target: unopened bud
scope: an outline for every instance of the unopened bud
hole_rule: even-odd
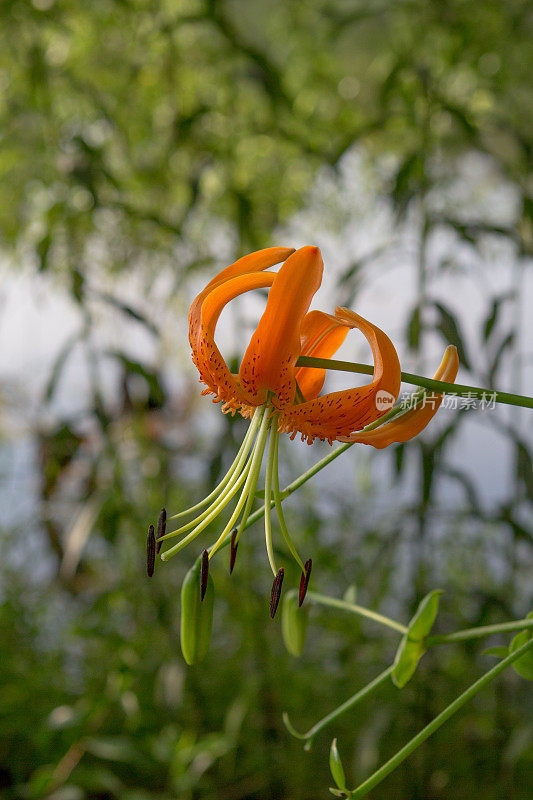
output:
[[[187,572],[181,588],[181,605],[180,638],[182,653],[187,664],[191,665],[201,660],[206,654],[209,648],[212,627],[214,599],[214,586],[212,578],[208,575],[206,588],[203,603],[200,596],[202,590],[198,583],[201,583],[202,559],[197,559],[192,568]]]
[[[307,607],[302,609],[299,604],[296,589],[292,589],[283,597],[282,608],[282,635],[284,643],[289,653],[295,656],[300,656],[303,650],[307,628],[309,612]]]

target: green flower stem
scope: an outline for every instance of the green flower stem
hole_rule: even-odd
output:
[[[288,715],[285,711],[283,714],[283,721],[289,732],[297,738],[302,739],[310,740],[323,728],[339,716],[365,698],[388,679],[394,667],[390,666],[373,680],[347,700],[333,711],[324,717],[305,733],[300,733],[293,727]]]
[[[443,635],[428,637],[425,640],[426,646],[430,647],[436,645],[465,641],[471,639],[484,637],[499,633],[503,633],[533,628],[533,619],[529,618],[527,619],[519,620],[498,624],[467,629]]]
[[[423,389],[419,389],[410,396],[408,404],[399,403],[386,413],[373,422],[364,427],[362,431],[370,431],[377,428],[400,415],[419,407],[422,403],[427,394],[427,392]]]
[[[533,639],[531,639],[496,665],[473,684],[425,727],[391,758],[372,775],[355,789],[349,796],[355,800],[364,796],[378,784],[400,764],[444,723],[466,703],[510,665],[526,653],[533,645]]]
[[[393,629],[402,634],[407,633],[408,628],[402,624],[385,616],[359,605],[351,603],[324,595],[313,592],[308,592],[307,596],[311,602],[344,610],[360,615]]]
[[[414,384],[438,392],[478,398],[489,397],[497,402],[518,406],[533,408],[533,398],[512,393],[500,392],[482,388],[440,381],[405,372],[401,372],[401,377],[403,382]],[[301,356],[296,363],[296,367],[310,367],[373,375],[374,370],[373,366],[355,362],[350,362],[306,356]]]

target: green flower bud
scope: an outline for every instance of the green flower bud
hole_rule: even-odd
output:
[[[180,638],[182,653],[187,664],[191,665],[203,659],[208,651],[212,628],[214,597],[214,585],[211,576],[209,576],[203,600],[201,600],[201,559],[198,559],[186,575],[181,588],[181,607]]]
[[[282,634],[284,643],[289,653],[295,656],[300,656],[303,650],[308,620],[308,607],[299,607],[298,592],[295,590],[291,590],[285,594],[282,604]]]

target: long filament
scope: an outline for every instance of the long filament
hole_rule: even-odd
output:
[[[265,421],[269,416],[263,412],[261,425],[254,448],[248,462],[241,473],[231,486],[226,489],[224,493],[224,497],[212,505],[207,516],[192,531],[173,547],[161,554],[162,561],[165,561],[180,551],[203,531],[219,514],[242,485],[244,483],[243,494],[249,484],[250,473],[253,469],[258,445],[262,436],[264,437],[263,429]],[[242,494],[238,506],[240,513]],[[235,511],[230,520],[234,520]],[[260,409],[265,412],[264,408]]]
[[[251,508],[254,498],[270,423],[269,412],[267,408],[262,419],[260,429],[256,440],[246,481],[237,505],[226,526],[215,543],[209,550],[210,559],[222,545],[232,529],[242,510],[246,502],[246,507],[243,518],[247,517]],[[235,542],[238,542],[239,532],[236,537]]]
[[[213,498],[217,497],[226,486],[234,474],[239,468],[241,456],[244,451],[249,452],[250,446],[260,421],[261,415],[262,407],[257,407],[254,412],[251,423],[241,445],[233,462],[225,476],[210,494],[201,501],[185,510],[168,517],[169,520],[173,519],[177,519],[192,513],[208,504]]]
[[[277,427],[274,423],[271,427],[266,469],[265,488],[265,518],[264,522],[265,526],[265,536],[266,546],[269,563],[274,575],[277,576],[277,568],[273,551],[272,536],[271,502],[272,486],[273,467],[276,456],[276,439]]]
[[[261,418],[259,414],[256,420],[252,424],[245,439],[246,447],[241,447],[239,453],[239,457],[232,466],[233,472],[232,479],[221,492],[219,497],[201,514],[188,523],[175,530],[164,535],[161,540],[169,539],[178,536],[196,526],[204,520],[213,518],[213,514],[218,514],[235,494],[243,483],[247,472],[247,468],[243,468],[253,443],[253,435]],[[251,431],[252,436],[249,436]]]
[[[275,505],[279,523],[283,536],[291,554],[298,564],[304,573],[305,569],[303,562],[298,553],[292,541],[286,524],[282,507],[282,501],[279,483],[278,466],[278,456],[279,432],[275,422],[272,427],[272,434],[275,435],[275,451],[273,463],[273,489]]]

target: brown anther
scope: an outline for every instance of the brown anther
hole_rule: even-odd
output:
[[[150,524],[147,539],[147,573],[148,577],[152,577],[154,570],[155,563],[156,545],[155,535],[154,530],[154,526]]]
[[[270,616],[272,620],[276,613],[280,598],[284,576],[284,569],[280,568],[277,573],[272,585],[270,605]]]
[[[238,529],[234,528],[232,531],[231,539],[230,552],[230,556],[229,573],[231,576],[235,563],[238,546],[238,543],[235,541]]]
[[[310,577],[312,566],[312,559],[308,559],[305,564],[305,570],[301,576],[299,591],[299,607],[301,607],[306,595]]]
[[[167,509],[163,508],[160,513],[157,526],[156,549],[156,554],[159,554],[162,544],[160,540],[165,534],[166,530],[166,510]]]
[[[200,598],[202,602],[204,598],[207,590],[209,572],[209,557],[207,549],[204,549],[202,553],[201,560],[200,585]]]

